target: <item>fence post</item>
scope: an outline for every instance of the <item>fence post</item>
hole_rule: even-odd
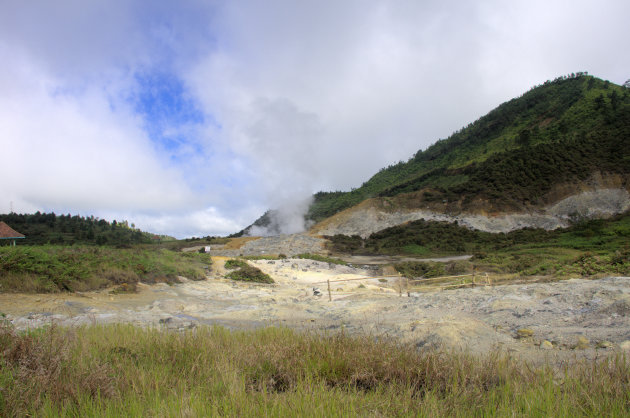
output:
[[[327,279],[327,285],[329,297],[329,302],[332,301],[331,293],[330,280],[331,279]]]
[[[475,285],[475,265],[473,265],[472,268],[472,286],[474,289]]]

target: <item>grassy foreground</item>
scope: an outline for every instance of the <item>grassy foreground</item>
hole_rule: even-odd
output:
[[[270,328],[253,331],[232,332],[218,327],[180,333],[118,325],[65,329],[53,327],[20,335],[5,323],[0,329],[0,416],[218,416],[515,416],[627,416],[630,412],[630,363],[622,357],[575,365],[555,374],[551,368],[533,369],[496,353],[478,358],[460,354],[420,353],[412,348],[368,337],[351,337],[344,335],[301,334],[287,329]]]

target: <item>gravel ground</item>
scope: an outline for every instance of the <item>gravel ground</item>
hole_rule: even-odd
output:
[[[262,255],[269,254],[283,254],[289,256],[306,253],[323,253],[325,240],[320,238],[314,237],[304,234],[293,234],[291,235],[281,235],[262,238],[246,242],[239,250],[226,250],[219,246],[210,246],[210,252],[212,255],[233,257],[240,256]]]
[[[223,258],[216,258],[214,270],[208,280],[200,282],[185,281],[176,285],[141,285],[138,294],[114,295],[107,291],[50,295],[0,294],[0,310],[19,329],[38,327],[54,322],[64,325],[123,322],[144,326],[158,326],[176,330],[190,329],[203,324],[217,324],[235,328],[248,328],[270,325],[280,325],[300,329],[312,329],[329,332],[342,329],[351,333],[367,333],[379,338],[390,337],[423,349],[443,348],[468,350],[479,354],[499,348],[517,356],[536,361],[552,358],[560,362],[578,358],[592,358],[604,352],[630,350],[630,277],[612,277],[596,280],[575,279],[551,283],[538,283],[411,293],[400,296],[396,289],[396,278],[374,278],[374,271],[307,260],[293,259],[251,262],[275,278],[275,285],[243,284],[224,279]],[[332,301],[328,301],[327,280],[331,280]],[[322,295],[316,297],[314,288],[320,289]]]

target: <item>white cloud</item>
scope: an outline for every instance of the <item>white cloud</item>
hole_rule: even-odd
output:
[[[310,178],[313,165],[319,169],[312,184],[346,188],[358,185],[382,166],[403,159],[474,120],[502,102],[522,93],[533,85],[569,72],[587,70],[608,55],[610,64],[596,75],[611,77],[619,66],[619,52],[606,47],[624,38],[625,27],[620,17],[611,17],[614,29],[601,30],[596,22],[586,23],[592,16],[593,3],[581,2],[564,3],[444,2],[410,2],[380,2],[316,2],[229,3],[221,12],[219,32],[221,50],[209,54],[189,72],[188,80],[201,97],[207,111],[218,115],[225,128],[242,131],[251,121],[270,118],[258,103],[287,103],[298,111],[294,115],[308,115],[320,125],[316,153],[311,150],[312,135],[303,136],[300,149],[293,151],[296,136],[279,134],[265,140],[270,153],[262,153],[265,163],[291,178],[296,170]],[[226,140],[250,146],[262,135],[260,130],[253,129],[245,134],[247,141],[228,133]],[[624,2],[608,2],[595,13],[597,20],[605,20],[602,10],[608,5],[627,10]],[[587,54],[580,50],[583,44],[590,46]],[[308,165],[300,156],[309,153]],[[285,152],[270,152],[278,148]]]
[[[175,230],[178,237],[190,237],[194,236],[198,237],[219,235],[224,236],[238,231],[242,224],[239,224],[238,219],[227,217],[214,208],[209,208],[200,210],[186,211],[182,211],[172,214],[162,214],[148,215],[145,213],[129,213],[122,217],[125,219],[133,219],[137,228],[146,230],[150,228],[151,232],[160,234],[173,235]]]
[[[5,181],[0,183],[0,211],[6,211],[12,200],[17,211],[52,210],[127,219],[150,230],[178,236],[234,232],[250,223],[267,208],[284,207],[292,214],[312,192],[323,189],[347,189],[358,186],[383,166],[405,159],[532,86],[562,74],[584,70],[619,84],[629,78],[630,56],[624,54],[630,3],[621,0],[528,2],[398,1],[295,2],[291,1],[185,1],[174,4],[142,1],[117,2],[67,0],[60,2],[35,1],[5,6],[0,20],[0,141],[6,161],[0,172]],[[187,138],[173,149],[154,139],[128,97],[141,87],[133,75],[160,70],[181,80],[188,96],[204,113],[204,123],[165,125],[163,135]]]
[[[58,83],[30,66],[28,61],[22,61],[19,72],[8,74],[0,69],[2,84],[12,86],[0,98],[0,143],[7,157],[0,168],[2,178],[11,178],[11,182],[3,182],[3,193],[20,196],[32,204],[47,207],[99,208],[105,210],[118,207],[147,210],[176,208],[192,200],[191,194],[176,171],[162,163],[153,150],[145,134],[139,127],[139,120],[126,112],[113,110],[103,92],[98,89],[88,89],[80,94],[67,95],[57,92]],[[2,57],[3,63],[16,56],[4,53]]]

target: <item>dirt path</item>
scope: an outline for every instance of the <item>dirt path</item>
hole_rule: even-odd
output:
[[[554,358],[561,360],[596,356],[598,350],[612,351],[630,349],[630,278],[608,278],[597,280],[575,279],[561,282],[511,285],[442,291],[416,292],[400,297],[395,288],[395,278],[371,278],[373,271],[306,260],[257,261],[252,263],[271,275],[277,283],[273,285],[242,284],[223,279],[223,259],[216,257],[212,274],[206,281],[196,282],[188,281],[172,286],[164,284],[139,286],[139,294],[112,295],[107,291],[72,294],[38,295],[0,294],[0,311],[20,329],[36,327],[55,322],[65,325],[124,322],[145,326],[161,326],[173,329],[187,329],[202,324],[217,324],[237,328],[271,325],[283,325],[299,329],[338,330],[393,337],[421,348],[443,347],[483,352],[498,348],[528,359]],[[533,335],[517,339],[519,330],[529,329]],[[327,280],[331,280],[332,302],[327,299]],[[324,295],[315,297],[313,288],[319,288]]]

